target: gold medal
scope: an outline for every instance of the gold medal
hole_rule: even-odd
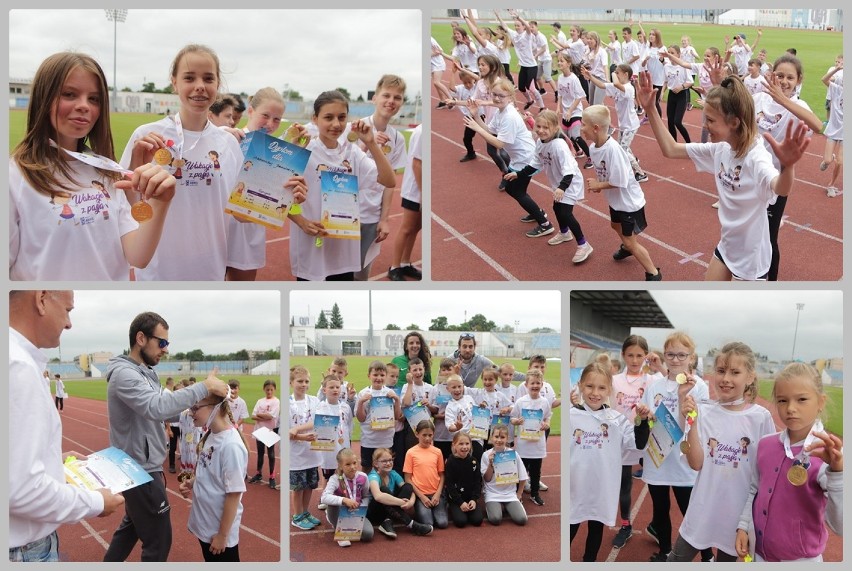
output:
[[[153,209],[148,203],[143,200],[132,205],[131,210],[131,214],[134,220],[138,222],[145,222],[153,217]]]
[[[192,432],[186,434],[185,439],[187,443],[192,443],[194,440],[194,436]]]
[[[681,442],[679,446],[682,453],[684,454],[688,453],[689,449],[690,449],[690,445],[688,441],[685,440]]]
[[[347,136],[347,140],[350,142],[355,142],[357,141],[359,137],[357,133],[351,130]]]
[[[155,152],[154,157],[154,161],[159,165],[166,165],[170,163],[172,159],[172,156],[169,150],[165,148],[162,148]]]
[[[789,469],[787,473],[787,478],[789,482],[795,486],[800,486],[804,484],[807,480],[808,474],[806,469],[800,464],[796,464]]]
[[[683,373],[679,373],[676,377],[675,381],[679,384],[685,384],[687,381],[687,376]]]
[[[187,480],[191,479],[194,475],[190,472],[182,472],[177,476],[177,480],[182,483]]]
[[[338,439],[338,443],[342,445],[344,443],[344,439],[342,437]]]
[[[391,152],[391,148],[390,146],[386,144],[381,147],[382,152],[386,155],[390,153]]]
[[[634,423],[637,427],[641,425],[643,420],[640,416],[636,415],[634,419]]]

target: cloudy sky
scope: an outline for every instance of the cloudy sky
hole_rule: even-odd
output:
[[[730,341],[743,341],[754,350],[777,360],[789,360],[792,356],[794,333],[796,338],[795,358],[806,361],[829,357],[841,357],[843,353],[843,328],[842,293],[837,291],[659,291],[651,294],[676,328],[684,330],[694,338],[700,355],[712,347],[719,347]],[[670,330],[638,328],[633,331],[647,338],[652,348],[661,348]],[[796,303],[804,303],[801,313],[796,311]],[[800,313],[798,330],[796,326],[797,313]]]
[[[557,331],[561,330],[561,297],[559,291],[484,291],[480,290],[432,291],[402,291],[372,290],[373,325],[375,330],[392,323],[404,328],[411,323],[427,330],[433,318],[445,316],[450,324],[459,324],[479,313],[499,326],[508,325],[515,327],[515,321],[519,321],[517,329],[523,331],[538,327],[549,327]],[[290,295],[290,314],[295,317],[308,316],[315,322],[321,310],[330,310],[335,302],[341,310],[345,328],[369,328],[369,293],[365,291],[293,291]]]
[[[170,351],[174,353],[201,349],[207,354],[231,353],[241,349],[260,350],[274,349],[281,345],[280,300],[282,295],[276,291],[92,291],[76,290],[74,308],[71,314],[72,328],[61,335],[61,348],[44,351],[52,358],[60,355],[65,362],[84,352],[109,351],[117,355],[128,348],[129,325],[135,316],[144,311],[153,311],[161,315],[169,325]]]
[[[201,43],[213,48],[220,58],[224,80],[223,91],[252,93],[268,85],[283,91],[285,84],[309,100],[326,90],[344,86],[355,98],[373,88],[381,74],[392,73],[403,76],[412,96],[421,90],[423,52],[421,14],[419,10],[180,10],[130,9],[124,23],[115,24],[107,20],[104,10],[17,10],[9,11],[9,78],[31,79],[42,60],[53,53],[66,50],[80,51],[94,56],[105,70],[109,84],[113,86],[114,38],[117,34],[117,89],[128,87],[138,91],[145,82],[154,82],[157,89],[168,85],[170,64],[180,48],[189,43]]]

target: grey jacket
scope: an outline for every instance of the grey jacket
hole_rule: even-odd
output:
[[[161,387],[157,373],[151,368],[143,364],[137,364],[125,356],[111,358],[107,370],[107,397],[109,424],[110,445],[123,450],[135,460],[148,472],[161,472],[167,453],[163,421],[176,421],[181,412],[206,397],[209,392],[203,383],[197,383],[176,392],[167,391]]]

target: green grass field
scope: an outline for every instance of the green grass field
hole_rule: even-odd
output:
[[[843,436],[843,387],[829,386],[824,388],[827,396],[825,428],[830,432],[841,437]],[[772,403],[771,397],[774,381],[767,379],[763,379],[759,382],[758,389],[760,396]]]
[[[796,48],[804,70],[804,76],[801,97],[819,117],[824,118],[826,88],[820,80],[828,68],[834,65],[835,57],[843,52],[842,36],[841,32],[831,32],[812,30],[795,30],[775,28],[762,28],[763,33],[758,46],[767,50],[769,64],[791,47]],[[693,45],[701,56],[705,48],[713,46],[724,50],[724,36],[742,32],[746,34],[748,42],[752,45],[757,37],[756,28],[733,26],[689,24],[658,24],[651,22],[642,22],[646,33],[653,28],[658,28],[666,46],[679,43],[683,35],[689,35]],[[449,55],[453,45],[450,23],[433,23],[431,27],[432,35]],[[576,22],[588,30],[598,32],[604,42],[610,29],[616,29],[621,42],[621,29],[627,22]],[[498,22],[483,18],[477,25],[494,27]],[[552,32],[551,25],[541,25],[540,30],[549,38]],[[511,68],[514,75],[518,68],[513,49]],[[566,34],[571,23],[562,21],[563,30]],[[634,39],[639,26],[634,25]],[[509,26],[513,23],[503,17]]]
[[[240,383],[240,391],[239,396],[245,400],[250,414],[257,401],[265,396],[262,388],[264,381],[270,378],[278,384],[279,380],[277,376],[236,375],[219,377],[226,381],[237,379]],[[97,380],[65,380],[66,391],[71,398],[84,398],[105,401],[107,397],[107,380],[95,379]],[[278,397],[282,398],[282,387],[278,386]],[[254,420],[248,419],[247,423],[254,424]],[[175,376],[175,380],[184,378]],[[196,378],[203,378],[197,374]],[[160,380],[164,382],[165,377]]]
[[[290,357],[290,366],[302,365],[307,368],[311,376],[311,386],[308,393],[315,396],[321,385],[321,380],[324,373],[331,365],[332,357]],[[357,391],[368,386],[367,373],[370,362],[377,359],[388,364],[394,356],[375,357],[347,356],[349,374],[347,380],[354,383]],[[559,395],[561,384],[561,362],[548,362],[545,378],[554,388]],[[560,423],[562,406],[554,409],[551,421],[551,434],[558,435],[562,432]],[[520,359],[491,359],[498,365],[504,362],[511,362],[519,372],[527,369],[528,362]],[[353,430],[352,440],[360,440],[360,426],[356,420]],[[439,370],[438,366],[440,359],[433,359],[432,374],[433,381],[437,376]],[[476,385],[481,387],[481,382]],[[399,382],[405,383],[404,379]]]

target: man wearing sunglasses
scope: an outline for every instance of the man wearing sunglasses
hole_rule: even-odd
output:
[[[458,348],[454,353],[454,357],[458,359],[456,366],[456,373],[462,377],[463,382],[466,387],[474,387],[485,368],[495,367],[495,364],[488,358],[476,353],[476,340],[474,335],[470,333],[465,333],[460,336],[458,342]],[[516,371],[513,380],[517,382],[525,382],[526,376],[523,372]]]
[[[110,430],[110,444],[124,451],[138,462],[153,478],[151,482],[124,492],[126,513],[115,533],[103,561],[125,561],[138,541],[142,542],[141,561],[166,561],[171,547],[172,535],[169,506],[162,467],[167,455],[162,422],[178,420],[180,413],[211,394],[226,397],[228,393],[228,384],[211,374],[203,383],[196,383],[174,393],[163,389],[154,368],[168,351],[169,331],[167,322],[155,312],[145,312],[136,316],[130,325],[129,338],[130,346],[129,355],[111,358],[107,371],[107,396]]]

